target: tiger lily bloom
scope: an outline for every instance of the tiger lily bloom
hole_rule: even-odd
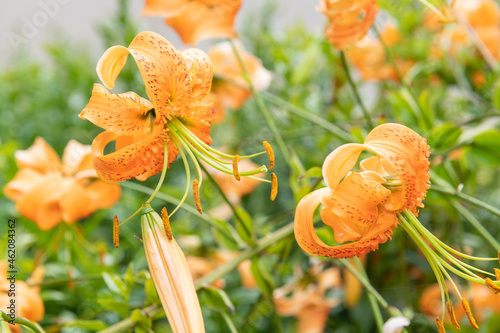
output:
[[[295,236],[301,248],[309,254],[340,258],[361,257],[374,250],[391,237],[393,229],[400,224],[420,248],[431,266],[441,288],[443,301],[445,294],[450,304],[445,278],[454,286],[448,271],[470,281],[489,286],[494,291],[500,288],[500,282],[481,278],[474,271],[495,277],[495,275],[462,262],[456,256],[479,261],[495,261],[499,258],[480,258],[467,255],[453,249],[429,232],[417,219],[418,209],[423,207],[423,200],[429,187],[429,147],[426,140],[407,127],[397,124],[385,124],[377,127],[369,133],[363,144],[346,144],[335,149],[326,159],[323,165],[323,177],[328,187],[311,192],[298,203],[295,216]],[[314,212],[321,203],[326,208],[321,211],[321,220],[333,229],[336,245],[330,246],[321,241],[314,230],[313,221]],[[366,150],[376,155],[360,161],[360,171],[350,171],[356,164],[361,152]],[[476,326],[466,299],[462,298],[458,293],[472,326]],[[443,317],[445,309],[443,305]]]
[[[232,47],[231,43],[227,41],[215,44],[209,49],[208,54],[214,66],[214,79],[212,85],[212,95],[215,101],[215,115],[216,121],[222,120],[224,115],[225,110],[229,108],[235,110],[240,109],[248,98],[252,95],[249,85],[244,76],[245,70],[255,90],[259,92],[268,88],[272,79],[271,73],[263,67],[261,60],[251,54],[245,50],[243,44],[235,39],[234,46],[242,61],[244,69],[242,67]]]
[[[232,38],[238,36],[234,30],[234,23],[236,15],[241,5],[241,0],[150,0],[146,0],[142,15],[153,16],[162,16],[166,18],[165,23],[175,29],[185,44],[190,44],[195,45],[201,40],[213,38]]]
[[[367,33],[374,21],[378,10],[377,0],[321,0],[319,9],[329,20],[329,25],[326,31],[326,37],[335,48],[340,50],[361,40]]]
[[[161,178],[155,191],[147,203],[153,199],[163,182],[167,168],[179,154],[183,160],[187,176],[186,189],[180,204],[170,215],[174,214],[187,197],[191,184],[189,165],[186,155],[190,157],[197,170],[198,178],[193,181],[193,195],[198,209],[201,214],[201,206],[199,200],[199,189],[202,184],[202,175],[199,160],[222,172],[232,175],[236,178],[247,177],[269,183],[273,181],[252,176],[268,171],[265,165],[243,172],[238,172],[238,161],[262,154],[270,154],[265,143],[266,150],[247,156],[231,155],[222,153],[209,146],[211,142],[210,128],[213,117],[213,104],[207,100],[211,88],[212,76],[212,65],[207,55],[199,49],[190,49],[180,52],[168,41],[158,34],[151,32],[142,32],[135,37],[128,48],[121,46],[114,46],[107,50],[98,62],[97,69],[98,76],[107,88],[112,89],[119,74],[126,62],[129,54],[134,58],[144,81],[149,101],[132,92],[117,94],[110,93],[103,85],[95,84],[89,103],[79,116],[107,130],[97,136],[92,143],[93,163],[98,174],[104,181],[117,182],[133,178],[145,180],[161,171]],[[104,154],[105,147],[114,140],[116,152]],[[141,212],[140,207],[132,216]]]
[[[298,276],[296,280],[275,290],[273,294],[273,301],[275,305],[277,314],[281,316],[295,316],[298,320],[297,333],[312,333],[323,332],[329,315],[330,310],[340,304],[340,299],[336,297],[327,297],[326,293],[332,289],[337,289],[342,286],[339,269],[335,267],[325,269],[322,262],[314,264],[305,276]],[[290,293],[290,297],[286,296]]]
[[[17,151],[15,157],[19,170],[15,176],[4,188],[5,196],[16,202],[16,206],[21,215],[35,222],[40,229],[45,230],[51,229],[62,221],[70,224],[89,216],[98,209],[111,207],[117,202],[121,195],[121,190],[118,185],[110,184],[98,179],[92,165],[92,158],[90,146],[84,145],[72,140],[68,143],[64,151],[62,162],[57,154],[47,143],[43,138],[37,138],[34,143],[29,149]]]
[[[42,320],[45,313],[45,309],[43,301],[40,295],[40,286],[32,286],[42,282],[45,274],[44,266],[38,266],[27,281],[16,281],[16,317],[20,317],[33,322],[38,322]],[[12,296],[9,296],[10,284],[11,284],[7,278],[7,263],[4,261],[0,261],[0,310],[10,314],[8,307],[11,303]],[[9,324],[10,331],[13,333],[21,333],[22,331],[19,324]]]

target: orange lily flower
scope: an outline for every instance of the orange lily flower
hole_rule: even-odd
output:
[[[326,31],[326,37],[336,49],[341,50],[347,46],[355,43],[361,40],[366,34],[373,23],[378,12],[377,0],[321,0],[319,10],[328,17],[330,23]]]
[[[429,187],[429,149],[425,139],[406,127],[398,124],[385,124],[375,128],[367,137],[363,144],[347,144],[339,147],[328,156],[323,165],[323,175],[328,187],[313,192],[302,199],[297,206],[295,218],[295,236],[302,249],[310,254],[342,258],[357,256],[362,257],[367,253],[378,248],[378,245],[388,240],[397,224],[396,214],[406,209],[416,214]],[[323,243],[316,234],[313,227],[313,214],[320,203],[327,208],[321,212],[322,220],[334,229],[335,239],[338,243],[353,242],[332,247]],[[348,171],[355,165],[360,154],[365,149],[377,155],[360,162],[361,172]]]
[[[336,298],[328,298],[324,295],[332,288],[339,288],[341,284],[340,272],[338,268],[330,268],[323,271],[323,266],[320,262],[311,268],[309,275],[315,280],[316,284],[306,284],[300,280],[295,281],[275,290],[273,296],[277,314],[281,316],[295,316],[298,320],[297,333],[314,333],[323,332],[329,315],[330,309],[340,304],[340,299]],[[288,293],[292,296],[287,297]]]
[[[209,49],[208,54],[214,66],[214,79],[212,89],[213,97],[215,101],[216,121],[222,120],[225,109],[229,108],[235,110],[240,109],[248,98],[252,95],[248,84],[243,75],[244,71],[239,62],[229,41],[216,44]],[[234,44],[240,56],[246,71],[256,91],[264,90],[268,88],[272,78],[271,73],[264,68],[260,60],[245,50],[242,43],[236,40]]]
[[[62,162],[56,153],[46,142],[43,138],[37,138],[34,144],[28,149],[15,152],[15,157],[19,170],[13,179],[4,188],[5,195],[10,199],[16,202],[16,206],[20,214],[32,220],[43,230],[49,230],[62,221],[70,224],[88,216],[98,209],[111,207],[117,202],[121,195],[121,188],[117,185],[109,184],[98,179],[92,165],[91,146],[83,145],[73,140],[69,142],[64,151]]]
[[[190,44],[195,45],[201,40],[213,38],[230,38],[238,36],[234,30],[234,23],[236,15],[241,5],[241,0],[150,0],[146,0],[145,6],[143,10],[143,15],[154,16],[162,16],[166,18],[165,23],[175,29],[185,44]]]
[[[44,304],[42,299],[40,296],[40,287],[36,286],[30,286],[33,284],[40,284],[43,280],[44,274],[44,270],[43,266],[38,266],[33,272],[31,276],[26,282],[17,280],[16,283],[15,294],[16,304],[16,317],[20,317],[28,320],[32,322],[38,322],[43,319],[45,312]],[[10,302],[13,297],[9,296],[10,283],[8,279],[7,270],[7,263],[4,261],[0,261],[0,310],[4,311],[5,313],[10,314],[8,307],[11,303]],[[22,332],[19,324],[13,325],[9,323],[9,327],[12,333],[20,333]]]
[[[160,35],[150,32],[142,32],[136,36],[128,48],[121,46],[114,46],[107,50],[98,62],[97,69],[98,76],[107,88],[113,88],[117,77],[127,61],[128,54],[132,55],[141,73],[149,100],[144,99],[132,92],[113,94],[100,84],[95,84],[91,99],[79,116],[107,130],[95,137],[92,146],[94,168],[102,179],[109,182],[117,182],[133,178],[144,180],[162,171],[162,176],[155,192],[147,202],[153,199],[163,182],[166,170],[179,153],[183,159],[187,175],[187,187],[181,203],[185,201],[191,183],[188,163],[183,148],[195,164],[199,180],[193,181],[193,194],[200,214],[199,191],[202,182],[201,171],[196,157],[220,171],[233,175],[237,178],[241,176],[248,177],[268,171],[265,166],[239,173],[237,169],[238,161],[266,153],[266,151],[248,156],[243,156],[223,154],[211,147],[210,126],[213,119],[213,105],[207,98],[210,91],[212,79],[212,68],[210,60],[205,53],[197,49],[191,49],[181,52]],[[105,147],[115,140],[115,152],[104,154]],[[272,182],[264,179],[255,178],[265,182]],[[228,167],[233,160],[233,168]],[[140,212],[140,208],[134,215]]]
[[[326,159],[323,166],[323,177],[328,187],[314,191],[303,198],[299,203],[296,210],[294,226],[297,241],[304,251],[310,254],[341,258],[357,256],[362,257],[388,240],[396,226],[400,224],[419,247],[429,262],[439,283],[443,305],[445,294],[448,301],[448,308],[453,309],[445,283],[445,277],[453,286],[448,270],[469,281],[485,285],[495,292],[500,292],[500,281],[493,281],[488,277],[483,279],[471,270],[498,278],[500,271],[493,274],[462,262],[455,256],[478,261],[497,261],[499,258],[484,258],[474,257],[455,250],[444,243],[425,228],[416,217],[429,187],[429,148],[425,139],[407,127],[397,124],[385,124],[377,127],[369,133],[363,144],[346,144],[335,149]],[[337,245],[330,246],[321,241],[314,230],[313,221],[314,212],[321,203],[326,208],[320,212],[324,223],[332,227]],[[472,327],[478,328],[467,300],[459,294],[466,314]],[[360,161],[360,171],[349,171],[355,166],[360,155],[365,149],[377,155]],[[437,318],[436,325],[442,330],[442,322]],[[453,311],[449,310],[451,318],[455,318]],[[443,318],[445,310],[443,306]]]
[[[386,56],[383,44],[378,39],[365,36],[362,40],[346,50],[346,56],[355,67],[360,71],[361,75],[364,80],[398,80],[397,74],[393,66],[386,60]],[[401,38],[400,34],[396,27],[392,25],[387,25],[381,32],[381,37],[385,45],[390,47],[398,43]],[[397,59],[395,61],[401,74],[405,75],[407,71],[411,68],[414,62]]]

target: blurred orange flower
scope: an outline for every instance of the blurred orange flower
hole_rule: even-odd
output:
[[[313,266],[309,272],[308,276],[301,280],[297,280],[282,287],[274,290],[273,301],[275,304],[277,314],[281,316],[295,316],[298,320],[297,333],[314,333],[323,332],[329,315],[330,309],[340,304],[340,298],[327,298],[326,294],[330,289],[341,287],[341,283],[340,272],[338,268],[330,268],[323,271],[323,265],[320,263]],[[310,283],[312,279],[316,284]],[[292,296],[287,297],[288,293]]]
[[[474,283],[470,285],[470,292],[461,290],[462,295],[467,298],[470,298],[471,307],[475,310],[475,316],[478,322],[481,323],[488,312],[492,312],[500,314],[500,294],[492,293],[490,289],[487,286]],[[422,294],[419,303],[420,310],[425,314],[433,318],[439,315],[442,308],[441,293],[438,283],[426,288]],[[465,313],[461,305],[458,305],[453,308],[458,321],[465,317]],[[456,293],[449,283],[448,289],[456,294]]]
[[[68,143],[64,151],[62,162],[56,153],[46,142],[43,138],[37,138],[32,146],[26,150],[16,151],[15,156],[19,170],[12,181],[4,187],[5,196],[16,202],[16,206],[20,214],[32,220],[43,230],[49,230],[62,221],[73,223],[88,216],[98,209],[111,207],[118,201],[121,195],[121,188],[117,185],[107,183],[97,179],[97,175],[92,165],[91,146],[83,145],[73,140]]]
[[[93,161],[96,171],[101,178],[109,182],[118,182],[135,177],[139,180],[144,180],[160,172],[163,167],[165,145],[168,152],[168,164],[174,161],[179,152],[166,124],[178,120],[194,135],[207,144],[211,144],[210,125],[213,115],[213,104],[206,100],[211,88],[212,74],[212,66],[206,54],[197,49],[189,49],[183,52],[178,51],[171,43],[158,34],[150,32],[142,32],[136,36],[128,48],[121,46],[114,46],[108,49],[99,61],[97,67],[98,76],[107,88],[112,89],[116,79],[126,62],[128,54],[132,55],[141,73],[149,100],[144,99],[132,92],[113,94],[100,84],[95,84],[91,99],[79,117],[90,121],[106,130],[95,138],[92,145]],[[114,140],[116,151],[105,155],[104,148]]]
[[[230,38],[238,36],[234,30],[234,23],[236,15],[241,5],[241,0],[146,0],[145,6],[143,10],[143,15],[165,17],[165,23],[175,29],[185,44],[196,44],[201,40],[213,38]]]
[[[319,10],[328,17],[330,23],[326,31],[326,37],[336,49],[341,50],[347,46],[355,43],[361,40],[366,34],[373,23],[378,12],[377,0],[321,0]]]
[[[295,217],[295,236],[302,249],[309,254],[341,258],[357,256],[362,257],[367,253],[377,249],[380,244],[388,240],[398,223],[397,213],[408,210],[416,215],[429,187],[429,147],[424,138],[405,126],[397,124],[384,124],[373,129],[366,138],[363,144],[346,144],[335,149],[325,160],[323,167],[323,176],[328,187],[314,191],[303,198],[297,206]],[[342,245],[329,246],[319,239],[313,227],[313,216],[316,209],[321,204],[326,208],[320,212],[323,222],[333,228],[336,243],[353,242]],[[355,165],[360,155],[365,149],[377,155],[360,161],[360,172],[350,171]]]
[[[42,320],[45,313],[45,309],[43,301],[40,295],[40,287],[36,286],[30,286],[33,284],[38,284],[42,282],[44,277],[44,270],[43,266],[38,266],[33,272],[31,276],[26,282],[17,280],[15,289],[16,309],[16,317],[20,317],[28,320],[32,322],[38,322]],[[10,311],[7,307],[11,304],[10,300],[14,298],[9,296],[9,289],[11,289],[11,283],[8,279],[7,270],[7,263],[4,261],[0,261],[0,309],[9,315]],[[20,333],[22,332],[19,324],[13,325],[9,324],[10,330],[14,333]]]
[[[361,41],[346,49],[346,55],[350,62],[360,71],[361,75],[364,80],[397,80],[398,76],[392,64],[388,62],[383,44],[376,38],[365,36]],[[384,43],[387,47],[391,47],[400,41],[401,35],[394,25],[386,25],[381,32],[381,37]],[[411,67],[414,62],[400,59],[395,59],[396,64],[400,72],[403,76]]]
[[[229,41],[216,44],[209,49],[208,54],[212,62],[214,69],[214,79],[212,87],[212,91],[215,102],[216,120],[222,120],[225,109],[230,108],[234,110],[240,109],[244,103],[251,95],[250,88],[243,75],[244,71],[239,62]],[[241,42],[235,40],[234,44],[240,56],[246,71],[256,91],[264,90],[268,88],[272,78],[271,73],[264,68],[260,60],[245,50]]]

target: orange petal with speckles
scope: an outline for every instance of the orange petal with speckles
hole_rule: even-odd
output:
[[[89,102],[79,115],[80,118],[89,120],[96,125],[113,133],[121,135],[131,135],[145,131],[150,128],[150,118],[146,113],[154,108],[152,103],[131,92],[120,94],[112,94],[103,86],[95,83],[92,94]]]

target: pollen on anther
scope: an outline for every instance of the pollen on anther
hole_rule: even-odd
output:
[[[438,329],[438,332],[441,333],[446,333],[446,331],[439,317],[436,317],[436,325]]]
[[[199,184],[197,179],[196,178],[193,182],[193,195],[196,207],[199,213],[202,214],[202,209],[200,199],[199,188]]]
[[[233,174],[236,180],[239,181],[240,181],[240,176],[238,167],[239,159],[239,155],[235,155],[232,162],[233,172]]]
[[[460,326],[457,321],[454,310],[452,302],[449,300],[446,305],[447,305],[447,308],[450,319],[453,325],[457,330],[461,330]]]
[[[276,175],[274,174],[276,173],[271,173],[271,186],[272,186],[271,190],[271,194],[270,198],[273,202],[274,201],[277,195],[278,191],[278,180]]]
[[[496,285],[490,278],[485,278],[485,285],[496,294],[500,293],[500,286]],[[497,274],[497,281],[498,279],[498,274],[500,273],[497,273],[498,270],[494,272]]]
[[[275,163],[275,159],[274,152],[271,145],[266,141],[264,141],[263,144],[268,156],[269,160],[269,170],[272,171],[274,167]]]
[[[500,281],[500,270],[496,268],[494,268],[494,271],[496,276],[496,280],[499,281]]]
[[[113,222],[113,242],[115,247],[118,248],[119,246],[119,221],[117,215],[114,215]]]
[[[169,216],[166,208],[164,207],[161,212],[161,215],[164,228],[166,235],[169,240],[172,240],[173,238],[173,237],[170,225]]]
[[[474,318],[471,312],[470,306],[468,302],[464,297],[462,300],[462,303],[463,307],[468,319],[471,326],[476,329],[479,329],[479,327]]]

